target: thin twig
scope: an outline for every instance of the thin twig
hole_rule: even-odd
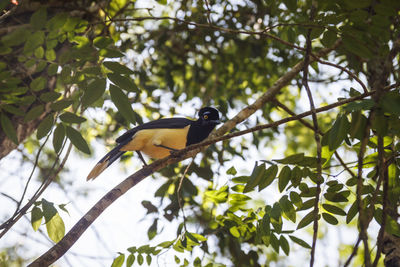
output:
[[[378,164],[379,176],[380,180],[383,180],[383,193],[382,216],[380,228],[377,239],[377,250],[375,258],[372,266],[377,267],[382,252],[383,246],[383,241],[386,223],[387,209],[387,204],[388,186],[387,167],[385,162],[384,147],[384,142],[382,136],[378,136],[378,158],[379,166]]]
[[[306,48],[305,61],[303,71],[302,85],[303,85],[306,91],[308,96],[313,123],[314,137],[316,142],[317,150],[317,184],[314,205],[313,233],[313,238],[311,252],[310,263],[310,267],[314,266],[314,261],[315,253],[318,231],[319,209],[319,202],[321,190],[321,182],[323,181],[322,174],[322,169],[321,142],[319,132],[320,132],[317,118],[315,106],[312,94],[308,82],[308,69],[310,61],[310,55],[312,50],[311,35],[311,29],[308,29],[306,40]],[[314,16],[316,9],[316,4],[317,3],[313,2],[311,7],[310,16],[310,20],[313,21]]]
[[[363,201],[362,200],[363,178],[363,164],[364,156],[367,144],[369,139],[370,126],[372,119],[373,113],[372,110],[369,116],[368,116],[363,138],[360,147],[358,155],[358,172],[357,177],[356,196],[357,206],[358,204],[359,216],[360,238],[364,245],[364,254],[365,266],[368,267],[371,265],[370,258],[368,242],[367,227],[367,219],[364,213]]]
[[[183,182],[184,179],[188,171],[194,160],[194,157],[192,160],[185,169],[185,170],[182,175],[180,179],[179,184],[177,189],[177,193],[178,203],[179,207],[182,212],[183,217],[184,221],[183,220],[184,225],[184,229],[186,233],[187,231],[186,222],[186,218],[183,207],[182,203],[182,199],[181,194],[180,194]]]

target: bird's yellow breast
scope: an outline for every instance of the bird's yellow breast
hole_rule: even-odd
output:
[[[170,149],[163,148],[168,147],[177,150],[183,149],[186,145],[188,131],[190,126],[184,128],[172,129],[147,129],[138,131],[133,137],[133,139],[126,145],[119,150],[124,151],[140,151],[151,157],[156,159],[163,158],[170,155]],[[162,145],[163,147],[160,147],[156,145]]]

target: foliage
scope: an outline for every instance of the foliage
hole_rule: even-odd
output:
[[[251,137],[239,137],[213,145],[189,166],[178,164],[163,169],[158,176],[168,177],[151,198],[160,202],[145,200],[141,203],[153,220],[148,230],[149,244],[142,245],[134,244],[114,259],[112,266],[151,264],[164,251],[173,251],[175,263],[180,266],[217,266],[221,265],[248,266],[267,266],[272,262],[290,262],[289,257],[297,248],[312,255],[317,241],[318,226],[327,225],[331,229],[345,226],[358,233],[365,252],[361,259],[366,266],[376,265],[381,256],[384,232],[395,238],[400,238],[398,206],[400,201],[400,96],[399,91],[400,3],[394,0],[320,1],[316,3],[309,1],[158,1],[148,8],[140,8],[140,2],[113,0],[106,4],[101,1],[72,1],[63,9],[51,2],[45,5],[30,0],[14,7],[30,14],[16,13],[11,4],[1,6],[6,11],[15,12],[1,18],[6,30],[0,30],[0,140],[8,140],[37,155],[43,174],[43,188],[29,198],[32,228],[36,231],[45,223],[48,236],[56,243],[65,235],[65,225],[54,204],[44,199],[38,200],[41,194],[60,172],[64,165],[60,159],[70,144],[87,155],[91,154],[91,141],[95,138],[102,141],[116,137],[120,130],[168,114],[173,114],[181,107],[208,105],[216,106],[227,119],[263,95],[298,63],[310,55],[304,48],[308,39],[312,41],[309,74],[306,78],[318,107],[337,101],[339,107],[317,112],[316,122],[306,117],[253,131]],[[304,73],[299,73],[275,98],[233,131],[269,123],[310,110],[305,90]],[[158,227],[161,220],[178,224],[176,239],[151,246],[149,242],[164,231]],[[105,112],[107,119],[101,126],[88,113],[99,108]],[[33,126],[37,133],[22,139],[21,129]],[[352,252],[357,250],[358,243],[339,260],[352,260]],[[368,232],[374,222],[380,228],[379,234]],[[316,56],[325,49],[334,49],[328,56]],[[22,203],[24,194],[11,221],[16,220]],[[40,154],[44,146],[47,159]],[[32,2],[36,8],[30,9],[27,2]]]

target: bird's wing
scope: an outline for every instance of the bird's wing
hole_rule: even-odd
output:
[[[194,121],[184,118],[166,118],[148,122],[129,130],[119,137],[116,140],[117,143],[125,143],[130,141],[135,133],[141,130],[148,129],[180,129],[185,127],[191,124]]]

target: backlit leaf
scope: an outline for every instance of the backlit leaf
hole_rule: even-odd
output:
[[[121,267],[123,264],[125,260],[125,255],[120,253],[120,254],[117,258],[116,257],[112,263],[111,267]]]
[[[113,61],[105,61],[107,62],[103,62],[103,65],[110,70],[117,74],[133,74],[134,72],[132,70],[125,66],[117,62]]]
[[[291,235],[289,235],[289,238],[294,242],[305,248],[310,249],[311,249],[311,247],[308,243],[301,239]]]
[[[278,166],[276,165],[272,165],[264,172],[264,176],[262,179],[259,184],[259,191],[260,191],[270,185],[276,177],[278,170]]]
[[[302,218],[297,227],[297,229],[300,229],[305,227],[311,223],[312,223],[314,219],[314,215],[315,213],[313,209],[312,211],[311,211],[306,215]]]
[[[36,231],[39,229],[39,228],[42,222],[43,216],[42,210],[38,207],[34,206],[31,212],[31,224],[35,232]]]

